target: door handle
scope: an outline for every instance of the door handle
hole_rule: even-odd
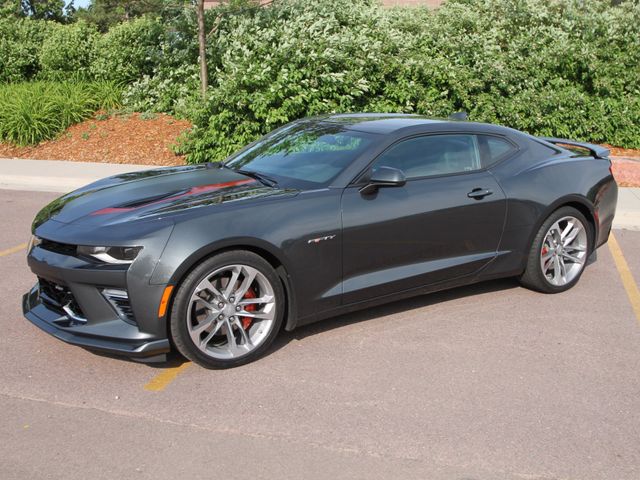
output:
[[[491,195],[493,193],[492,190],[480,188],[474,188],[474,189],[466,195],[470,198],[472,198],[478,200],[482,199],[487,196]]]

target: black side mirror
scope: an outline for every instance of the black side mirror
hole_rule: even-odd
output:
[[[398,169],[390,167],[377,167],[371,174],[366,185],[360,189],[360,193],[365,194],[370,194],[376,192],[381,187],[398,187],[406,185],[406,178],[404,173]]]

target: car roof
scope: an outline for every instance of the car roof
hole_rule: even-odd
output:
[[[434,123],[442,123],[446,121],[432,118],[426,116],[407,114],[361,113],[354,113],[352,114],[337,114],[317,117],[318,120],[324,123],[330,123],[337,124],[366,132],[375,133],[391,133],[403,128]]]
[[[474,131],[478,130],[505,133],[513,130],[496,125],[447,119],[443,119],[414,114],[360,113],[336,114],[317,117],[313,119],[322,123],[340,124],[346,128],[369,133],[382,134],[396,133],[402,130],[415,132],[424,131],[470,130]]]

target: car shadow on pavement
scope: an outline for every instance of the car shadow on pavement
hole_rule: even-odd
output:
[[[300,327],[290,332],[282,330],[265,355],[273,353],[285,347],[293,340],[301,340],[309,336],[318,334],[338,328],[406,311],[425,307],[471,296],[518,288],[520,285],[516,277],[493,280],[425,294],[410,298],[333,317]],[[189,361],[173,348],[172,352],[166,354],[166,359],[157,361],[139,360],[97,352],[93,352],[101,356],[138,363],[143,363],[152,368],[164,369],[178,367]],[[597,262],[598,257],[596,249],[588,258],[587,266]]]
[[[297,328],[289,333],[283,329],[265,355],[271,354],[285,347],[293,340],[301,340],[309,336],[318,334],[338,328],[410,310],[417,309],[454,300],[476,295],[507,290],[519,287],[518,281],[514,278],[510,278],[484,282],[426,294],[406,299],[395,301],[387,304],[333,317],[308,325]],[[164,369],[178,367],[189,361],[173,349],[166,357],[166,361],[149,362],[145,361],[141,362],[152,368]],[[98,355],[138,363],[138,361],[124,357],[98,353]]]
[[[509,278],[489,281],[426,294],[406,299],[396,301],[386,304],[334,317],[297,328],[290,332],[283,330],[275,340],[268,352],[272,353],[286,346],[293,340],[301,340],[309,336],[319,334],[337,328],[403,312],[480,294],[502,291],[516,288],[520,286],[516,278]]]

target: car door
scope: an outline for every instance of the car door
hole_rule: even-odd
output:
[[[369,195],[360,191],[366,180],[345,188],[341,201],[343,229],[343,303],[349,304],[473,274],[482,268],[496,256],[503,228],[506,209],[506,201],[503,192],[491,174],[482,167],[479,138],[473,134],[423,135],[405,139],[391,146],[374,161],[369,171],[384,166],[403,170],[407,180],[404,186],[382,187]]]

